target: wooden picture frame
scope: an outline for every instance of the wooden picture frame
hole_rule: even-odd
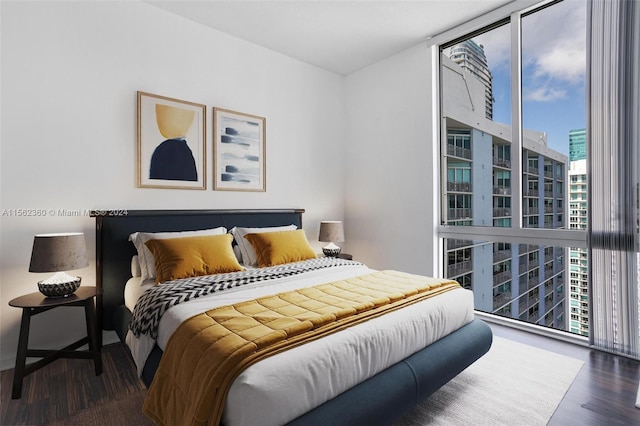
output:
[[[266,191],[266,118],[220,108],[213,108],[214,134],[214,190],[247,191],[255,191],[262,192]]]
[[[142,188],[193,189],[206,190],[206,109],[205,105],[138,91],[137,100],[137,187]]]

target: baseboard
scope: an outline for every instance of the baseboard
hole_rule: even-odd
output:
[[[586,347],[589,346],[588,338],[565,331],[542,326],[515,319],[500,316],[479,311],[474,311],[475,317],[484,320],[485,322],[494,323],[500,325],[543,336]]]

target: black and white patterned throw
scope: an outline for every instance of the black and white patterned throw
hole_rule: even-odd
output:
[[[252,269],[244,271],[204,276],[169,281],[153,287],[145,292],[138,301],[134,309],[133,316],[129,326],[134,335],[138,337],[143,334],[147,335],[153,339],[157,339],[158,327],[162,315],[170,308],[184,302],[228,289],[235,288],[257,282],[292,276],[311,271],[334,267],[357,265],[362,263],[343,259],[330,257],[321,257],[314,259],[263,268]]]

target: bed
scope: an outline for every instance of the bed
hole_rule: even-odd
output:
[[[422,303],[449,303],[437,307],[433,311],[451,311],[452,325],[443,326],[441,318],[431,313],[423,315],[434,322],[424,335],[406,337],[418,348],[397,350],[393,344],[385,344],[384,340],[372,345],[392,347],[384,356],[367,356],[363,349],[345,350],[348,358],[344,363],[355,362],[352,374],[343,372],[344,380],[323,374],[323,366],[333,361],[319,361],[315,365],[304,366],[304,352],[318,353],[323,348],[352,348],[349,333],[341,331],[287,351],[293,353],[288,360],[279,354],[249,367],[232,385],[223,417],[223,424],[252,424],[259,415],[261,423],[303,425],[324,424],[390,424],[429,396],[489,350],[492,340],[490,328],[480,320],[473,318],[473,301],[467,290],[456,289]],[[132,257],[138,254],[128,237],[135,232],[167,232],[192,231],[222,227],[230,230],[235,227],[260,228],[290,225],[301,230],[303,209],[263,209],[259,210],[171,210],[107,212],[96,211],[96,255],[98,296],[97,309],[99,326],[105,330],[114,330],[128,349],[127,340],[132,341],[129,326],[132,321],[131,301],[125,303],[125,287],[132,284]],[[299,393],[293,398],[260,388],[246,390],[250,383],[268,381],[260,377],[262,364],[271,369],[282,368],[283,363],[288,366],[293,362],[302,363],[298,370],[303,369],[306,376],[315,378],[307,383],[280,385]],[[137,348],[131,351],[139,367],[139,374],[146,385],[150,386],[162,357],[164,344],[154,340],[153,346],[145,349],[149,354],[141,364]],[[422,306],[417,304],[352,327],[369,334],[365,341],[374,342],[380,328],[392,327],[390,316],[410,315],[406,311]],[[341,279],[359,275],[370,271],[366,266],[355,262],[344,261],[339,265],[341,269],[328,275],[330,279]],[[307,279],[308,285],[322,283],[325,272],[313,271]],[[282,398],[297,399],[302,400],[283,411]],[[288,278],[278,285],[286,287],[294,278]],[[229,292],[231,302],[236,303],[234,292]],[[176,317],[192,315],[185,310]],[[239,298],[245,297],[242,289],[237,291]],[[183,304],[168,312],[181,311]],[[440,298],[451,299],[444,302],[434,302]],[[370,360],[377,357],[384,360]]]

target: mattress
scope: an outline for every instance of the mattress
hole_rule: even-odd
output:
[[[426,300],[276,355],[256,363],[245,370],[236,378],[229,391],[223,415],[224,425],[258,424],[265,425],[285,424],[316,407],[472,321],[473,317],[473,300],[471,292],[460,288]],[[171,335],[180,323],[190,317],[213,308],[276,293],[362,275],[373,271],[360,263],[347,267],[309,272],[293,277],[281,278],[267,284],[263,282],[232,289],[178,305],[168,310],[160,321],[157,342],[136,339],[130,331],[127,341],[141,374],[146,356],[156,342],[163,351]],[[154,284],[133,278],[128,283],[125,291],[126,305],[131,309],[144,290]]]

